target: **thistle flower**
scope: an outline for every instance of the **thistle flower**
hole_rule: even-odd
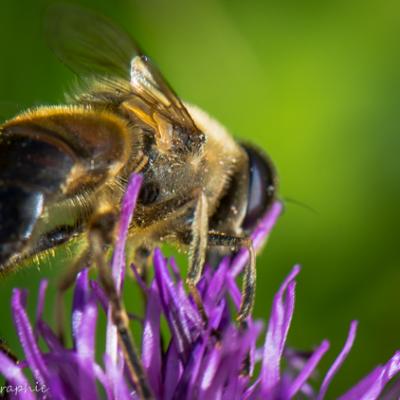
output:
[[[301,394],[302,398],[323,400],[332,380],[351,350],[356,334],[357,322],[353,321],[343,348],[326,374],[319,389],[314,389],[309,381],[330,345],[325,340],[306,358],[286,347],[286,340],[294,310],[296,278],[300,270],[299,265],[293,268],[275,295],[265,334],[263,322],[249,318],[245,327],[240,327],[234,322],[235,310],[231,310],[230,303],[238,310],[242,296],[235,280],[247,261],[246,251],[241,252],[232,260],[226,257],[215,270],[207,266],[198,287],[209,321],[206,328],[194,303],[185,290],[182,278],[173,259],[167,260],[158,248],[154,255],[154,278],[147,286],[132,265],[132,269],[147,301],[142,323],[141,361],[155,399],[292,399]],[[10,398],[23,399],[47,398],[56,399],[138,399],[137,393],[127,371],[122,353],[118,348],[117,333],[112,323],[108,299],[98,282],[90,279],[87,268],[77,276],[74,292],[72,311],[72,348],[65,348],[43,318],[47,280],[40,284],[35,321],[30,323],[26,310],[26,291],[14,289],[11,303],[17,332],[26,358],[16,364],[6,353],[0,353],[0,370],[8,383],[1,388]],[[379,366],[339,399],[346,400],[359,399],[394,398],[400,394],[400,386],[398,381],[384,394],[385,387],[400,370],[400,352],[397,352],[387,363]],[[122,290],[125,270],[124,253],[127,231],[142,179],[136,175],[131,179],[123,201],[118,239],[111,266],[117,289]],[[268,236],[281,210],[280,204],[276,202],[252,235],[255,247],[259,248]],[[106,347],[102,360],[95,358],[96,323],[99,312],[106,312],[108,321]],[[166,319],[170,338],[166,343],[160,324],[162,318]],[[282,370],[282,358],[286,358],[287,368]],[[46,349],[39,347],[39,338],[44,341]],[[262,347],[258,347],[259,338],[264,335]],[[34,385],[27,377],[27,373],[35,378]]]

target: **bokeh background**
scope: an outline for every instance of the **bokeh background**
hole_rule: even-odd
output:
[[[255,316],[268,319],[273,294],[294,263],[300,263],[303,267],[298,283],[295,315],[289,338],[290,345],[302,349],[309,349],[328,337],[332,347],[320,369],[327,367],[342,346],[352,318],[360,321],[357,339],[351,354],[335,380],[329,395],[334,398],[400,347],[400,253],[399,249],[400,161],[400,7],[397,1],[362,0],[322,2],[314,1],[162,0],[78,1],[111,17],[131,32],[155,61],[176,90],[183,98],[202,107],[220,120],[238,137],[257,143],[271,155],[279,171],[281,197],[286,200],[285,211],[258,261],[258,287]],[[72,73],[59,63],[47,47],[42,34],[42,17],[49,0],[24,1],[2,0],[0,18],[0,114],[7,117],[16,109],[34,105],[60,103],[73,78]],[[18,348],[9,306],[12,287],[27,287],[31,293],[29,307],[33,307],[39,281],[43,276],[50,279],[52,296],[62,265],[68,263],[64,254],[64,262],[53,260],[40,268],[25,269],[0,282],[1,311],[0,334],[14,350]],[[48,303],[49,319],[52,313]]]

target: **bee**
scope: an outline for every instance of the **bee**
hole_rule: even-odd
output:
[[[103,17],[72,5],[57,5],[50,8],[47,25],[50,45],[60,60],[74,71],[80,79],[79,89],[69,96],[68,104],[27,110],[0,126],[0,273],[7,273],[22,261],[99,230],[110,232],[119,209],[129,176],[134,172],[142,174],[143,182],[134,216],[129,231],[129,245],[137,259],[146,258],[157,245],[165,242],[175,244],[189,253],[187,283],[197,303],[196,285],[200,279],[207,252],[220,247],[237,250],[245,246],[251,254],[243,278],[243,298],[237,319],[242,322],[250,315],[254,301],[256,272],[254,251],[249,235],[276,198],[277,177],[273,164],[263,152],[249,144],[239,142],[218,122],[196,106],[181,101],[152,62],[128,34]],[[101,234],[98,248],[114,239]]]

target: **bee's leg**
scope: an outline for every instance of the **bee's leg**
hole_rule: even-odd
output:
[[[184,244],[189,246],[189,264],[188,273],[186,281],[188,287],[204,321],[207,325],[207,318],[202,301],[196,286],[201,277],[206,254],[208,225],[207,200],[201,188],[195,188],[190,192],[172,199],[159,203],[153,208],[152,213],[158,221],[164,221],[173,218],[178,220],[182,220],[189,216],[193,217],[190,223],[190,227],[183,222],[182,232],[178,232],[179,240]]]
[[[216,232],[209,232],[208,237],[208,246],[220,246],[229,247],[236,251],[243,247],[247,248],[249,255],[249,261],[245,267],[242,286],[242,300],[237,319],[241,325],[245,324],[246,318],[250,316],[253,308],[255,296],[256,282],[255,254],[251,238],[243,238],[239,237]]]
[[[196,285],[199,281],[201,277],[205,260],[207,245],[208,219],[207,206],[207,201],[204,193],[202,191],[197,200],[194,212],[194,215],[191,232],[191,240],[189,250],[189,267],[186,282],[205,324],[207,324],[208,320],[200,295],[196,287]]]
[[[119,342],[124,354],[125,360],[140,398],[147,400],[154,399],[146,378],[145,373],[129,328],[129,318],[127,313],[115,286],[111,271],[105,260],[104,251],[105,246],[110,244],[114,241],[113,233],[117,218],[116,214],[110,210],[101,212],[92,219],[89,231],[89,236],[90,248],[95,262],[98,268],[99,276],[100,281],[110,302],[113,323],[115,324],[117,330]]]

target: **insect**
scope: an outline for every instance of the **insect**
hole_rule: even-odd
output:
[[[195,106],[182,102],[149,59],[129,35],[102,17],[71,5],[58,5],[50,9],[47,28],[51,46],[59,58],[77,74],[81,82],[80,88],[70,96],[68,105],[38,108],[26,111],[0,126],[0,272],[7,273],[23,260],[85,235],[92,237],[92,246],[101,249],[104,243],[113,243],[112,228],[128,178],[134,172],[142,173],[143,183],[135,213],[129,232],[129,242],[137,260],[147,257],[155,246],[163,242],[174,243],[189,252],[187,283],[197,303],[196,285],[200,279],[207,252],[216,246],[236,250],[246,246],[251,254],[243,278],[243,301],[237,319],[242,322],[251,314],[255,291],[255,258],[249,234],[275,199],[277,178],[273,165],[267,156],[253,146],[236,141],[223,126]],[[89,232],[101,232],[91,236]]]

